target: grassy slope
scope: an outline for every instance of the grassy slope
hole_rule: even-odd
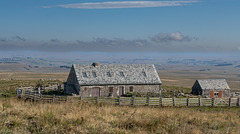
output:
[[[0,99],[0,133],[4,133],[8,132],[13,133],[174,133],[190,133],[194,134],[207,133],[236,133],[240,132],[240,108],[206,108],[208,107],[200,108],[187,108],[167,107],[163,108],[159,107],[137,107],[121,106],[105,105],[101,104],[97,105],[93,104],[76,104],[72,103],[52,104],[46,104],[25,102],[14,99]]]

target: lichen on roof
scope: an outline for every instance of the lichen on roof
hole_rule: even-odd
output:
[[[230,89],[230,87],[228,85],[226,80],[224,79],[201,79],[197,80],[199,84],[203,90],[212,89]]]
[[[97,66],[89,65],[73,64],[73,67],[75,71],[76,75],[77,78],[80,85],[100,85],[121,84],[161,84],[161,81],[158,75],[154,65],[144,64],[101,64]]]

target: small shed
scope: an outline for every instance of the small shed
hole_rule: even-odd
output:
[[[91,65],[73,64],[71,69],[67,80],[65,86],[65,93],[70,94],[76,94],[85,97],[113,96],[121,96],[128,92],[140,92],[149,93],[147,92],[160,93],[161,91],[161,85],[162,83],[159,77],[154,65],[148,64],[102,64],[94,63]]]
[[[201,95],[205,97],[217,98],[230,97],[230,87],[229,87],[227,82],[226,79],[198,79],[200,80],[196,80],[192,88],[192,94],[197,95]]]

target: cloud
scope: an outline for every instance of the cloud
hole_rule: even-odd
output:
[[[176,32],[172,33],[166,33],[168,34],[164,33],[160,33],[152,37],[151,40],[152,41],[156,43],[160,43],[176,41],[190,41],[194,39],[195,39],[197,38],[193,38],[188,36],[181,35],[183,34],[179,32]]]
[[[1,37],[0,42],[6,42],[7,40],[3,38],[2,39]]]
[[[57,39],[51,39],[50,42],[57,43],[59,43],[61,41]]]
[[[79,3],[67,4],[61,5],[47,6],[43,6],[43,8],[50,8],[55,7],[68,8],[85,9],[106,9],[123,8],[138,8],[155,7],[160,7],[177,6],[182,6],[193,3],[199,2],[200,1],[195,1],[191,0],[193,1],[121,1],[103,2],[99,2],[83,3]]]
[[[55,38],[53,38],[44,41],[30,40],[23,41],[10,38],[0,38],[5,40],[3,41],[0,40],[0,51],[30,51],[53,52],[233,52],[240,51],[240,46],[227,45],[221,44],[208,44],[200,42],[194,38],[190,36],[184,35],[179,32],[168,33],[168,34],[164,33],[156,34],[155,36],[143,39],[131,39],[115,38],[111,39],[107,38],[94,38],[88,41],[82,40],[77,40],[67,41]]]
[[[12,37],[15,39],[21,41],[26,41],[26,39],[19,36],[14,36],[16,37]]]

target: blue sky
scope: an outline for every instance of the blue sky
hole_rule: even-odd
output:
[[[240,0],[174,0],[167,0],[163,1],[159,0],[148,1],[132,0],[128,0],[122,1],[118,0],[43,0],[39,1],[27,0],[0,0],[0,52],[15,51],[13,52],[32,51],[59,52],[138,52],[144,52],[148,53],[155,52],[184,53],[223,53],[240,54],[240,22],[239,11]]]

